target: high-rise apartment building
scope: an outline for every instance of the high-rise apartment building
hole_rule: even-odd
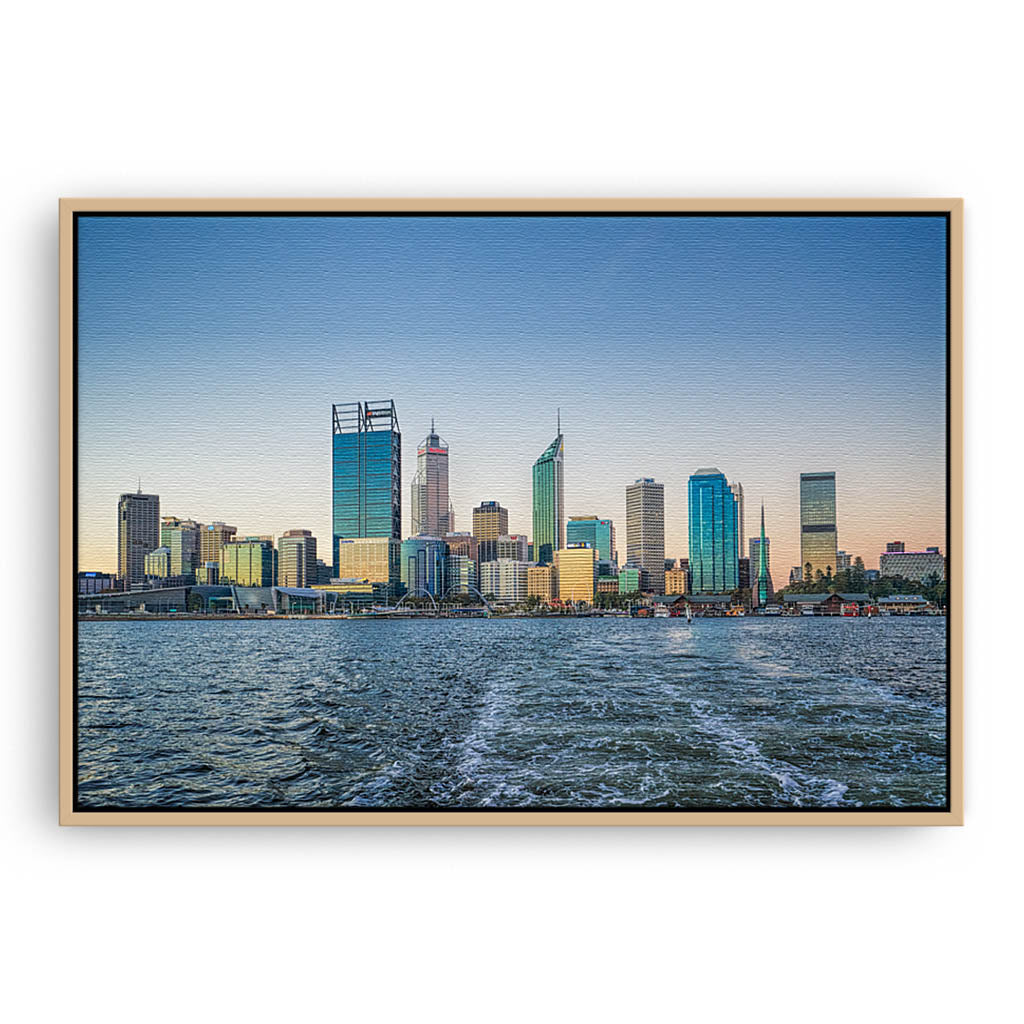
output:
[[[746,557],[745,522],[744,495],[743,488],[741,483],[731,483],[730,488],[736,501],[737,517],[737,557]],[[751,571],[753,574],[753,567]]]
[[[482,503],[472,511],[473,533],[478,545],[478,564],[497,560],[497,543],[499,536],[508,534],[508,511],[495,501],[487,501]]]
[[[317,543],[310,530],[302,529],[288,530],[277,540],[279,585],[283,587],[309,588],[319,584],[317,566]]]
[[[827,577],[837,571],[836,476],[834,472],[800,474],[801,565],[804,569],[804,579],[808,579],[806,566],[810,565],[810,580],[814,580],[818,571]]]
[[[735,497],[723,473],[714,467],[699,470],[688,479],[688,504],[689,562],[692,594],[717,594],[733,592],[738,586],[738,564],[736,534],[737,526],[737,510]]]
[[[528,595],[528,572],[530,567],[527,562],[503,558],[480,565],[480,590],[486,596],[492,594],[497,601],[506,604],[516,604],[525,600]]]
[[[509,559],[524,562],[528,562],[528,541],[527,536],[503,534],[498,537],[497,544],[497,559]]]
[[[433,419],[430,432],[417,447],[417,470],[411,485],[411,514],[412,534],[441,537],[455,529],[449,496],[449,445],[435,432]]]
[[[662,595],[665,591],[664,486],[650,478],[640,478],[626,488],[626,516],[627,564],[640,567],[646,570],[651,593]]]
[[[199,564],[204,565],[213,562],[219,565],[221,549],[224,543],[233,540],[237,532],[236,527],[228,525],[218,521],[206,525],[201,531]]]
[[[566,544],[588,543],[598,551],[598,560],[617,563],[618,557],[615,542],[615,528],[612,520],[600,518],[596,516],[574,516],[569,518],[566,528]]]
[[[688,593],[688,574],[685,569],[675,568],[666,571],[665,593],[668,595],[684,595]]]
[[[203,524],[190,520],[185,520],[171,516],[161,519],[160,539],[161,545],[167,547],[170,553],[170,576],[180,578],[189,583],[193,581],[196,571],[201,564],[201,539],[204,531]]]
[[[143,584],[145,580],[145,556],[160,546],[160,528],[159,495],[143,494],[140,489],[137,493],[125,493],[120,496],[118,504],[118,577],[126,589]]]
[[[596,566],[597,550],[582,541],[555,552],[555,565],[558,576],[558,596],[564,602],[593,604],[596,590],[597,571]]]
[[[401,436],[394,400],[381,402],[360,402],[332,405],[332,510],[333,526],[332,555],[337,577],[339,562],[338,548],[340,539],[381,538],[401,539]]]
[[[236,540],[228,541],[222,546],[220,554],[219,583],[248,587],[271,587],[277,585],[278,554],[271,538],[251,536]]]
[[[533,485],[533,559],[540,564],[550,564],[553,560],[555,551],[564,547],[564,439],[561,432],[559,415],[557,435],[533,465],[532,479]]]

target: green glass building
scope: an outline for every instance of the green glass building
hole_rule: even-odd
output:
[[[596,516],[576,516],[569,519],[566,528],[566,544],[587,543],[598,551],[598,559],[602,561],[615,562],[618,556],[615,550],[615,534],[613,522],[609,519],[602,519]]]
[[[551,564],[554,560],[554,552],[565,547],[564,528],[564,487],[563,470],[564,440],[560,428],[559,418],[558,434],[533,465],[533,557],[538,564]]]

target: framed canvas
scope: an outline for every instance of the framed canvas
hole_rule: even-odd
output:
[[[962,201],[957,199],[501,200],[64,199],[60,205],[61,544],[60,821],[67,824],[859,825],[963,823]]]

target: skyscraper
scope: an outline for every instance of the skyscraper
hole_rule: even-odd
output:
[[[401,581],[407,593],[413,596],[423,596],[429,594],[437,598],[444,594],[447,584],[447,545],[441,538],[424,535],[406,539],[401,544]]]
[[[770,571],[770,539],[766,537],[765,532],[764,506],[762,501],[761,512],[761,532],[759,538],[750,538],[749,544],[750,558],[751,586],[754,603],[760,607],[765,606],[774,595],[774,591]]]
[[[804,569],[804,581],[814,581],[818,570],[827,576],[835,572],[837,565],[836,480],[835,472],[821,473],[801,473],[800,479],[801,565]],[[806,568],[809,563],[811,568],[809,577]]]
[[[647,570],[650,592],[663,595],[665,589],[664,498],[664,485],[656,482],[651,478],[640,478],[626,488],[626,518],[627,564]]]
[[[472,513],[473,535],[478,541],[477,564],[497,560],[497,543],[499,536],[508,534],[508,511],[495,501],[482,502]]]
[[[338,565],[338,541],[343,538],[384,538],[401,539],[401,437],[394,400],[381,402],[360,402],[332,405],[332,470],[333,528],[332,555],[336,576]]]
[[[221,549],[224,543],[233,539],[237,532],[236,528],[218,521],[208,524],[201,532],[199,565],[205,565],[212,562],[219,564]]]
[[[744,494],[742,483],[731,483],[730,488],[736,500],[737,508],[737,557],[746,557]],[[751,563],[751,576],[756,578],[756,567]]]
[[[160,538],[161,546],[166,546],[170,552],[170,565],[169,576],[182,578],[191,583],[197,569],[202,564],[200,560],[203,525],[192,520],[183,520],[177,517],[163,517],[161,523]]]
[[[556,437],[533,465],[533,559],[540,564],[550,564],[553,560],[555,551],[564,547],[564,478],[563,474],[564,440],[561,432],[559,415]]]
[[[736,499],[724,475],[716,467],[699,470],[689,478],[688,493],[689,537],[689,557],[692,593],[728,593],[738,588],[738,562],[736,541],[737,515]]]
[[[160,546],[159,495],[143,494],[141,488],[135,493],[125,493],[120,496],[118,504],[118,577],[126,588],[143,584],[145,580],[145,556]]]
[[[302,588],[312,587],[319,582],[317,568],[317,546],[315,538],[308,529],[287,530],[278,540],[278,578],[280,586]]]
[[[609,519],[602,519],[596,516],[574,516],[569,518],[566,528],[566,544],[588,543],[598,551],[598,560],[617,562],[617,552],[615,548],[615,531],[613,521]]]
[[[413,479],[411,489],[411,515],[412,533],[441,537],[454,529],[451,519],[449,493],[449,445],[435,432],[433,419],[430,432],[417,448],[417,471]]]

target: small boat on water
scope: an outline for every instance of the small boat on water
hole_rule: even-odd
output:
[[[654,617],[669,617],[670,613],[669,608],[665,605],[658,604],[655,608],[654,613]]]

